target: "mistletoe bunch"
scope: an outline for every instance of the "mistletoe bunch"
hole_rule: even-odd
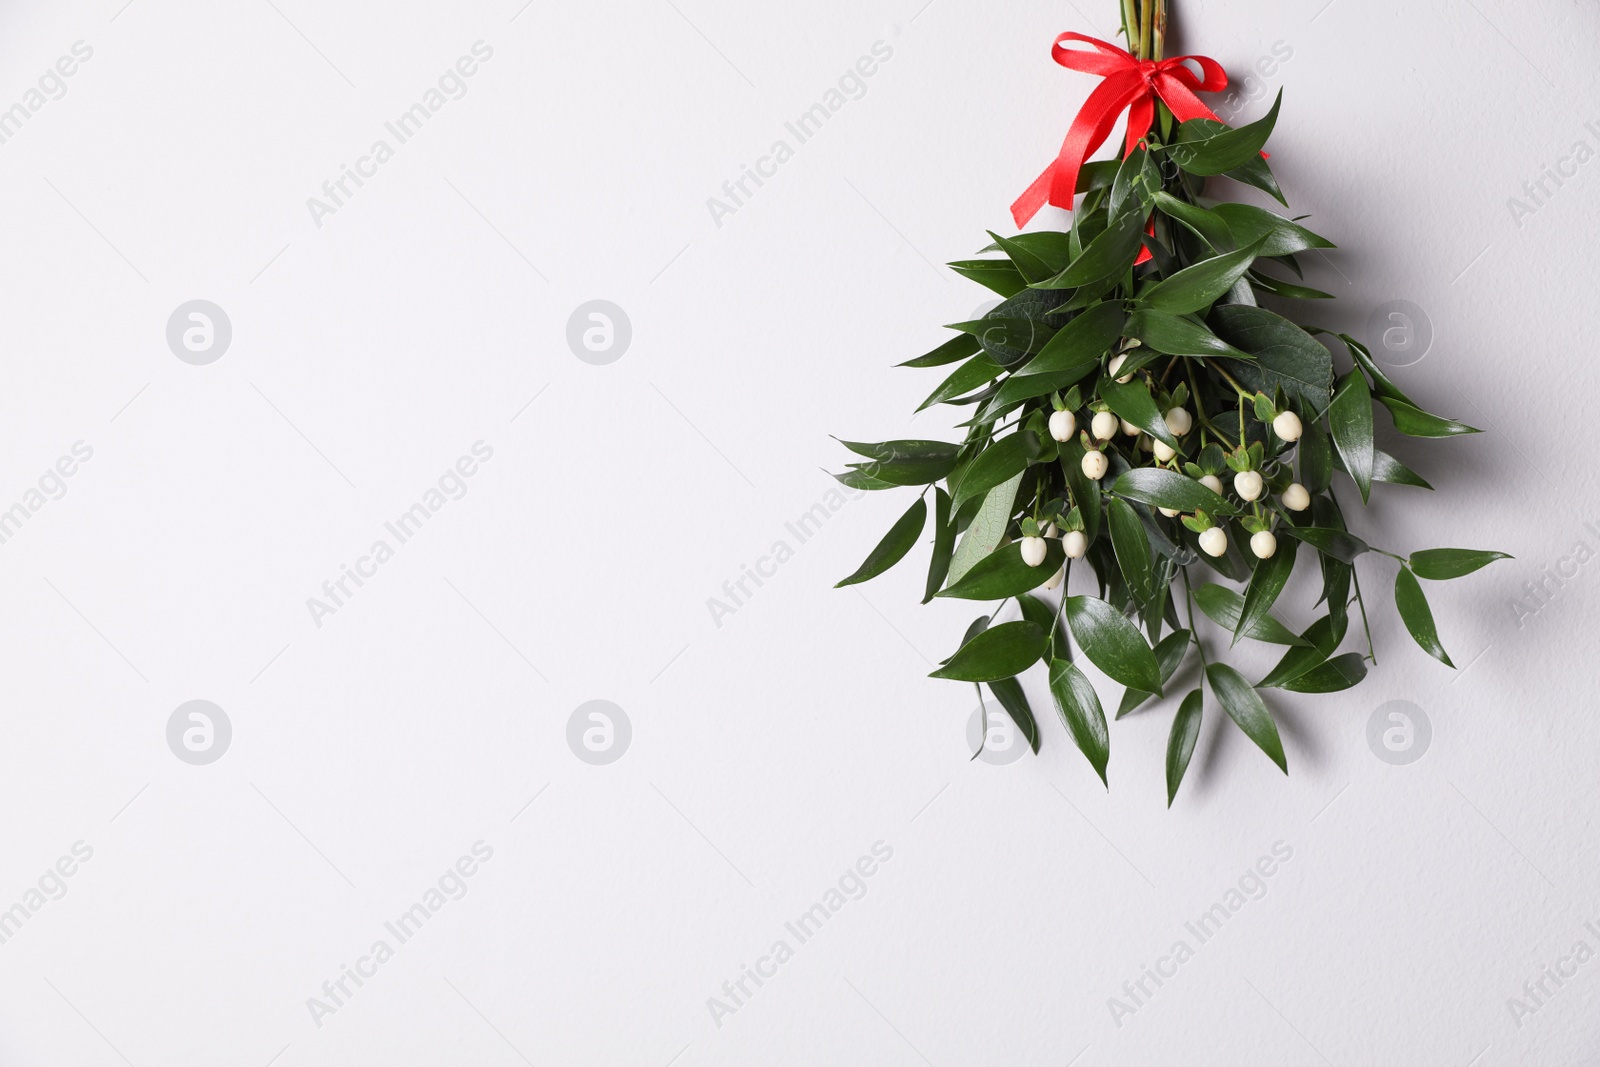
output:
[[[1397,564],[1392,596],[1407,630],[1426,652],[1451,667],[1420,581],[1464,576],[1505,554],[1469,549],[1431,549],[1404,556],[1373,547],[1348,531],[1336,487],[1367,502],[1375,483],[1431,489],[1423,478],[1374,444],[1375,411],[1385,413],[1400,434],[1433,439],[1478,431],[1421,410],[1350,336],[1302,326],[1259,303],[1332,299],[1302,283],[1299,256],[1334,245],[1290,218],[1265,209],[1206,197],[1207,178],[1222,178],[1263,191],[1288,206],[1261,151],[1277,120],[1281,95],[1264,119],[1235,129],[1205,117],[1179,122],[1160,104],[1147,134],[1124,159],[1083,165],[1069,230],[993,237],[987,257],[949,264],[1003,299],[981,319],[954,324],[955,337],[902,367],[955,367],[919,408],[950,404],[969,413],[963,441],[842,442],[859,457],[838,479],[862,491],[921,486],[922,494],[842,586],[875,578],[905,557],[927,527],[931,492],[933,549],[924,596],[993,602],[933,677],[987,685],[1037,752],[1040,732],[1017,676],[1042,660],[1056,707],[1076,744],[1105,782],[1110,740],[1102,701],[1074,660],[1080,654],[1123,688],[1116,719],[1160,696],[1193,649],[1215,703],[1286,773],[1278,729],[1260,690],[1331,694],[1360,683],[1375,656],[1356,564],[1362,556],[1385,556]],[[1243,638],[1286,647],[1280,662],[1253,684],[1201,644],[1196,609],[1232,646]],[[1172,723],[1166,757],[1168,804],[1174,799],[1194,749],[1205,703],[1201,687],[1183,696]],[[1298,562],[1320,569],[1322,616],[1297,634],[1271,613]],[[1165,4],[1140,22],[1129,0],[1124,13],[1141,58],[1159,58]],[[1360,612],[1367,651],[1341,652],[1353,605]],[[1067,588],[1073,564],[1091,569],[1098,595],[1072,595]],[[1342,375],[1320,334],[1350,358]],[[1013,599],[1021,617],[999,621]]]

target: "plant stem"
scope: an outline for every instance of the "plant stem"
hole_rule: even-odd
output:
[[[1153,0],[1141,0],[1140,37],[1138,56],[1141,60],[1151,58],[1153,19]]]
[[[1138,32],[1138,17],[1135,5],[1135,0],[1123,0],[1122,7],[1123,31],[1129,50],[1133,51],[1137,48]]]
[[[1352,563],[1351,572],[1357,600],[1362,616],[1364,629],[1369,646],[1369,658],[1375,667],[1376,665],[1375,651],[1367,615],[1359,583],[1359,576],[1356,568]]]
[[[1203,668],[1209,668],[1194,620],[1194,612],[1193,597],[1186,566],[1181,571],[1185,587],[1186,601],[1191,638],[1202,661]]]
[[[1163,57],[1167,18],[1167,0],[1157,0],[1153,34],[1153,50],[1150,58],[1159,62]]]
[[[1213,369],[1229,383],[1235,390],[1241,398],[1249,398],[1253,399],[1253,394],[1248,392],[1224,369],[1219,365],[1212,363],[1208,363],[1207,366]]]

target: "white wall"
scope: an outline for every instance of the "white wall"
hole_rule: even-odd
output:
[[[941,433],[953,419],[908,415],[937,377],[890,366],[932,346],[986,294],[935,265],[974,252],[1054,150],[1092,81],[1048,61],[1057,31],[1113,32],[1113,2],[757,5],[681,0],[619,4],[76,0],[8,5],[0,21],[0,108],[82,40],[93,53],[0,149],[7,254],[0,258],[0,509],[19,502],[77,441],[93,452],[0,548],[6,739],[0,751],[0,906],[40,904],[0,948],[0,1062],[11,1064],[1041,1064],[1415,1063],[1457,1067],[1593,1061],[1600,962],[1588,962],[1532,1015],[1507,1006],[1580,941],[1600,951],[1592,615],[1600,535],[1592,434],[1597,163],[1587,163],[1525,218],[1507,205],[1578,142],[1600,150],[1594,5],[1178,2],[1183,44],[1241,74],[1277,46],[1293,53],[1258,84],[1286,96],[1272,162],[1295,208],[1342,246],[1307,275],[1342,298],[1319,321],[1359,332],[1383,302],[1411,300],[1432,324],[1431,351],[1394,375],[1430,407],[1487,429],[1471,440],[1393,444],[1440,492],[1383,490],[1355,528],[1384,547],[1498,546],[1518,559],[1430,592],[1457,674],[1412,647],[1392,610],[1383,562],[1364,569],[1380,663],[1362,687],[1335,697],[1273,696],[1290,754],[1286,779],[1210,706],[1194,769],[1170,814],[1160,776],[1170,705],[1114,723],[1109,795],[1074,750],[1036,680],[1043,753],[1002,765],[967,760],[971,689],[925,678],[973,614],[962,605],[921,606],[917,564],[854,591],[833,591],[908,501],[853,499],[802,544],[785,525],[826,498],[843,455],[828,433],[868,440]],[[173,309],[200,298],[226,311],[232,344],[207,366],[180,361],[165,340]],[[568,748],[568,718],[591,699],[623,708],[633,736],[621,760],[592,767]],[[625,309],[632,342],[615,363],[586,364],[567,346],[568,317],[593,298]],[[168,719],[195,698],[223,708],[233,734],[221,760],[190,766],[168,749]],[[1433,733],[1419,762],[1388,765],[1367,744],[1368,719],[1391,700],[1421,708]],[[480,40],[493,53],[407,144],[384,130]],[[406,944],[384,929],[480,841],[493,854]],[[493,453],[405,545],[385,529],[480,441]],[[876,46],[893,53],[807,144],[785,129]],[[878,844],[892,855],[805,944],[785,929]],[[794,154],[734,212],[715,220],[706,202],[783,137]],[[383,538],[395,552],[337,610],[314,621],[306,602]],[[1289,855],[1204,945],[1186,928],[1276,849]],[[783,939],[794,954],[731,1015],[715,1020],[706,1001]],[[318,220],[306,201],[383,137],[395,154]],[[719,626],[707,603],[782,540],[793,554]],[[394,955],[320,1020],[306,1002],[382,939]],[[1122,990],[1182,939],[1194,955],[1138,1005]],[[78,841],[61,898],[27,895]],[[1565,568],[1536,613],[1514,610],[1527,584]]]

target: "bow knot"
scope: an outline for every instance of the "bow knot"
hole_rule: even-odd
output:
[[[1064,67],[1100,76],[1103,80],[1089,96],[1070,127],[1057,157],[1012,206],[1012,214],[1019,229],[1046,203],[1071,209],[1080,169],[1089,156],[1105,142],[1122,110],[1128,112],[1124,154],[1130,154],[1155,120],[1155,100],[1159,98],[1180,122],[1196,118],[1218,119],[1194,94],[1198,91],[1216,92],[1228,87],[1226,74],[1218,63],[1204,56],[1182,56],[1159,60],[1141,60],[1114,44],[1073,32],[1059,34],[1052,47],[1053,60]],[[1081,42],[1093,46],[1094,51],[1065,47],[1067,42]],[[1189,67],[1190,62],[1200,67],[1200,76]]]

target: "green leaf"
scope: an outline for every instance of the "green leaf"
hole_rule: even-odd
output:
[[[967,464],[952,488],[955,509],[959,510],[964,502],[983,493],[1023,472],[1040,455],[1041,443],[1037,434],[1025,428],[996,441]]]
[[[1107,784],[1106,771],[1109,754],[1109,738],[1106,720],[1097,694],[1089,680],[1078,668],[1065,659],[1055,659],[1050,663],[1049,686],[1057,708],[1074,741],[1093,767],[1103,784]]]
[[[989,687],[1028,742],[1032,751],[1037,755],[1040,745],[1040,734],[1036,720],[1020,684],[1013,678],[990,681]]]
[[[1352,564],[1358,556],[1371,550],[1365,542],[1344,530],[1313,527],[1296,527],[1284,526],[1280,530],[1290,537],[1311,545],[1324,555]]]
[[[1070,380],[1075,381],[1097,365],[1099,360],[1120,337],[1126,316],[1119,302],[1104,302],[1085,309],[1056,333],[1033,358],[1015,372],[1020,376],[1081,372]]]
[[[1429,490],[1433,488],[1427,481],[1393,457],[1381,450],[1374,449],[1373,481],[1392,484],[1413,486]]]
[[[1301,635],[1308,643],[1308,647],[1293,647],[1288,650],[1269,674],[1256,684],[1256,689],[1278,687],[1323,664],[1342,640],[1347,621],[1345,617],[1331,614],[1315,621]]]
[[[956,583],[980,560],[990,555],[1004,537],[1015,509],[1015,502],[1022,475],[1019,474],[1007,482],[990,490],[962,537],[954,553],[949,572],[949,580]]]
[[[1166,759],[1166,775],[1169,809],[1172,804],[1191,759],[1201,726],[1203,702],[1202,689],[1197,687],[1184,698],[1174,719],[1169,735]]]
[[[1240,381],[1251,390],[1273,396],[1280,387],[1290,396],[1300,398],[1311,411],[1320,412],[1327,406],[1333,373],[1332,359],[1327,349],[1307,332],[1288,320],[1264,308],[1239,304],[1225,304],[1213,309],[1207,321],[1218,338],[1254,356],[1252,361],[1238,367],[1235,372]]]
[[[1373,417],[1371,397],[1365,378],[1359,371],[1352,371],[1341,379],[1328,412],[1333,441],[1345,468],[1359,488],[1363,502],[1369,500],[1374,466]]]
[[[1039,282],[1055,275],[1061,270],[1060,266],[1054,267],[1022,242],[1004,238],[990,231],[988,235],[1029,283]]]
[[[1279,687],[1289,691],[1301,693],[1332,693],[1349,689],[1363,680],[1368,670],[1361,654],[1352,652],[1333,658],[1282,683]]]
[[[1042,283],[1042,287],[1054,289],[1067,289],[1088,286],[1122,274],[1132,266],[1141,246],[1145,220],[1143,211],[1130,210],[1115,219],[1109,227],[1086,246],[1081,254],[1064,270],[1054,278]]]
[[[959,330],[974,337],[988,356],[1003,367],[1010,368],[1023,361],[1031,354],[1040,350],[1055,333],[1055,327],[1038,318],[1005,316],[1002,305],[981,319],[951,324],[947,328]],[[1037,292],[1031,289],[1023,296]]]
[[[1430,414],[1406,402],[1387,396],[1378,396],[1378,400],[1388,409],[1393,419],[1396,430],[1408,436],[1426,438],[1437,438],[1482,432],[1465,424]]]
[[[1046,632],[1049,642],[1045,656],[1050,659],[1070,659],[1070,646],[1065,625],[1058,623],[1056,609],[1032,593],[1025,593],[1016,598],[1025,619],[1033,622]]]
[[[1415,406],[1409,397],[1387,376],[1373,359],[1367,347],[1348,334],[1339,333],[1335,335],[1346,345],[1355,362],[1372,378],[1374,395],[1379,396],[1386,396]]]
[[[1219,252],[1229,252],[1235,248],[1236,243],[1228,226],[1218,215],[1207,209],[1181,200],[1163,191],[1156,193],[1154,200],[1156,206],[1162,213],[1186,226]]]
[[[925,587],[925,595],[921,603],[926,604],[935,596],[945,580],[951,564],[955,538],[955,528],[950,516],[951,499],[944,489],[936,487],[934,525],[935,540]]]
[[[1168,147],[1168,154],[1184,171],[1199,176],[1220,175],[1248,164],[1252,158],[1258,158],[1277,121],[1282,96],[1281,89],[1269,113],[1261,119],[1236,129],[1230,129],[1213,120],[1196,119],[1180,124],[1177,143]]]
[[[1154,652],[1157,660],[1163,687],[1168,684],[1182,662],[1190,646],[1192,636],[1190,631],[1179,628],[1155,645]],[[1154,697],[1154,693],[1130,688],[1125,691],[1115,718],[1120,719]]]
[[[1087,544],[1093,545],[1099,533],[1102,504],[1100,492],[1100,483],[1088,478],[1083,472],[1081,464],[1084,453],[1080,440],[1074,439],[1061,444],[1060,464],[1074,505],[1079,508]]]
[[[1142,522],[1132,507],[1124,500],[1113,497],[1108,506],[1107,514],[1109,530],[1117,562],[1128,587],[1136,602],[1142,606],[1149,604],[1155,594],[1152,562],[1148,539]]]
[[[1286,760],[1278,730],[1270,713],[1254,688],[1233,667],[1220,663],[1213,663],[1206,669],[1206,676],[1214,695],[1223,708],[1253,742],[1266,753],[1283,772],[1287,773]]]
[[[1287,202],[1265,159],[1258,154],[1242,165],[1227,172],[1225,176],[1231,179],[1265,191],[1287,207]]]
[[[1416,577],[1408,567],[1401,565],[1396,577],[1395,592],[1396,605],[1408,631],[1423,650],[1446,665],[1453,668],[1453,664],[1440,643],[1434,619],[1426,598]]]
[[[875,477],[865,470],[854,468],[832,476],[838,481],[848,487],[854,489],[872,491],[901,488],[898,484]]]
[[[1136,338],[1156,352],[1171,355],[1202,357],[1225,356],[1243,360],[1253,359],[1251,355],[1218,337],[1205,326],[1194,321],[1149,308],[1135,310],[1128,319],[1125,329],[1126,335]]]
[[[1208,584],[1193,590],[1194,601],[1209,618],[1231,633],[1239,632],[1238,624],[1243,611],[1244,599],[1239,593],[1220,585]],[[1304,639],[1296,635],[1269,613],[1263,617],[1244,634],[1255,640],[1273,644],[1300,646],[1308,643]]]
[[[1092,663],[1110,678],[1130,688],[1161,694],[1162,690],[1158,664],[1152,651],[1134,624],[1104,600],[1086,596],[1074,596],[1065,598],[1065,612],[1074,637]]]
[[[944,667],[931,673],[929,677],[970,682],[992,682],[1010,678],[1022,672],[1039,660],[1045,647],[1045,634],[1038,626],[1024,619],[985,629],[963,645]]]
[[[1002,372],[1000,365],[986,353],[974,357],[958,368],[918,407],[918,411],[963,395],[990,381]]]
[[[1499,551],[1444,548],[1418,551],[1412,554],[1409,561],[1412,570],[1418,577],[1431,580],[1447,580],[1469,574],[1497,560],[1514,558]]]
[[[1331,483],[1333,464],[1333,458],[1330,439],[1320,417],[1305,419],[1301,440],[1297,447],[1301,481],[1312,495],[1326,491]]]
[[[899,485],[907,486],[926,485],[945,477],[954,468],[959,450],[958,445],[940,441],[903,440],[872,444],[844,441],[839,442],[852,451],[872,459],[873,463],[860,466],[873,477]]]
[[[955,262],[947,264],[959,274],[984,286],[1004,298],[1015,295],[1028,287],[1028,282],[1012,263],[1002,260],[975,259]]]
[[[1247,247],[1195,263],[1141,291],[1137,298],[1138,305],[1177,315],[1192,313],[1207,307],[1232,288],[1248,269],[1258,254],[1261,241]]]
[[[1112,412],[1174,448],[1180,447],[1176,438],[1166,426],[1162,413],[1151,396],[1148,386],[1138,378],[1124,384],[1108,376],[1101,379],[1099,389],[1100,395]]]
[[[1263,241],[1257,255],[1263,257],[1275,257],[1311,249],[1336,247],[1333,243],[1294,222],[1275,213],[1255,206],[1237,203],[1219,203],[1212,209],[1226,224],[1236,241],[1241,245]]]
[[[1239,638],[1252,631],[1265,619],[1269,618],[1268,613],[1285,586],[1294,566],[1297,545],[1291,540],[1283,543],[1271,557],[1257,562],[1247,587],[1241,607],[1239,620],[1235,626],[1232,643],[1236,644]]]
[[[966,334],[959,334],[923,356],[898,364],[899,367],[923,368],[945,365],[965,359],[977,353],[981,347],[973,336]]]
[[[919,498],[901,517],[853,574],[837,583],[835,588],[861,583],[879,575],[901,560],[916,543],[925,524],[927,509],[925,499]]]
[[[1332,294],[1313,288],[1294,284],[1266,275],[1257,268],[1250,273],[1251,283],[1257,288],[1276,296],[1293,299],[1331,300],[1336,298]]]
[[[1111,489],[1114,494],[1149,505],[1187,513],[1203,510],[1213,516],[1231,514],[1233,509],[1224,498],[1196,480],[1170,470],[1151,468],[1132,468],[1122,474]]]
[[[1046,542],[1047,553],[1045,561],[1037,567],[1031,567],[1022,559],[1020,541],[999,549],[982,558],[960,577],[936,596],[974,600],[997,600],[1035,590],[1059,570],[1066,558],[1059,539],[1049,538]]]

